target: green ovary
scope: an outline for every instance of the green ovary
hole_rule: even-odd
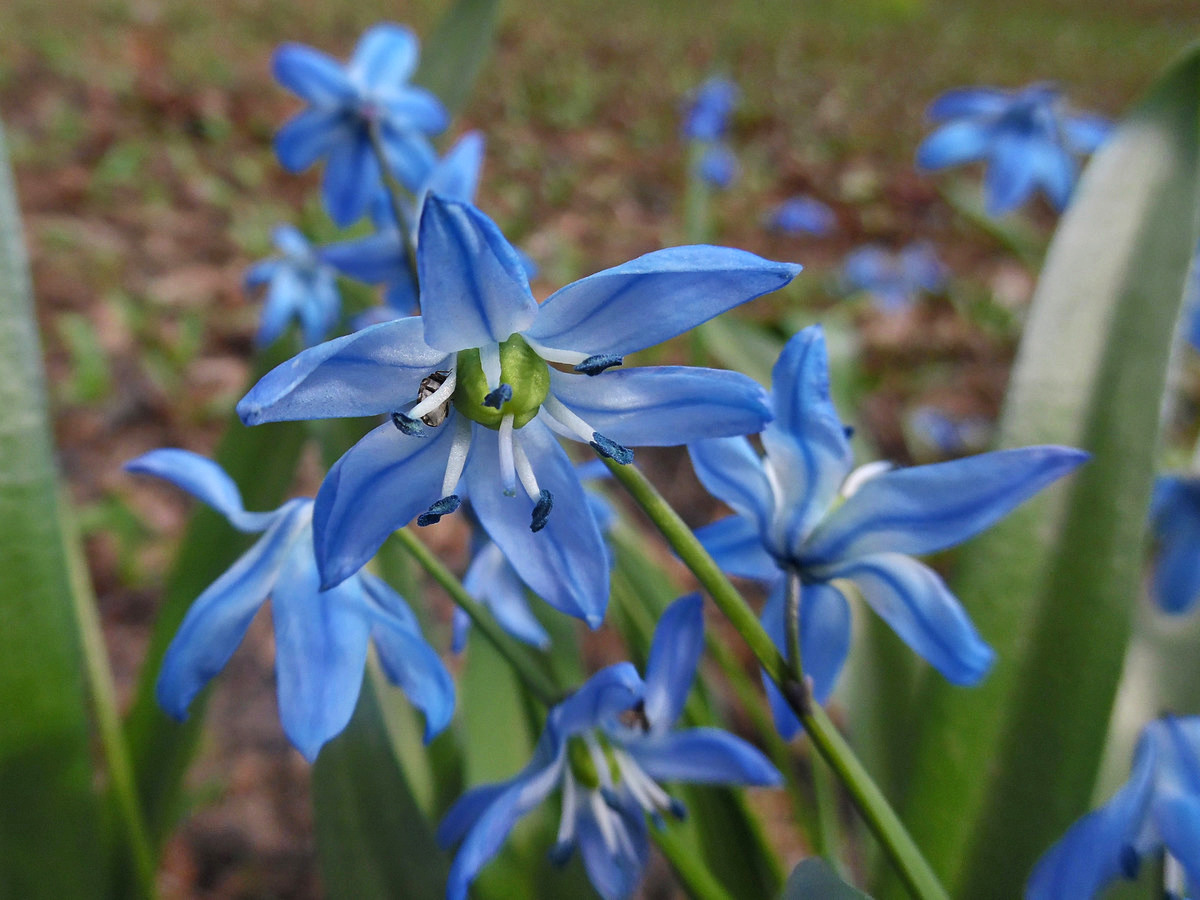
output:
[[[548,364],[533,351],[519,335],[515,334],[500,345],[501,383],[511,386],[513,396],[498,409],[483,405],[489,391],[482,368],[478,349],[459,351],[456,365],[457,383],[454,393],[453,402],[458,411],[468,418],[492,429],[498,429],[504,417],[510,414],[514,417],[513,428],[521,428],[535,417],[549,391],[550,380]]]

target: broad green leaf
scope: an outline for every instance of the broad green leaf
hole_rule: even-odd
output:
[[[998,655],[997,667],[980,687],[967,691],[929,677],[915,707],[921,715],[903,817],[954,896],[1016,897],[1034,861],[1089,805],[1137,596],[1143,530],[1168,353],[1196,231],[1200,122],[1200,47],[1194,47],[1172,67],[1090,163],[1049,251],[1012,379],[1001,431],[1004,446],[1053,442],[1086,448],[1094,457],[1076,476],[1023,508],[964,551],[955,588]]]
[[[105,893],[103,852],[108,838],[94,788],[83,656],[74,609],[65,513],[53,450],[39,340],[19,218],[3,135],[0,129],[0,403],[0,566],[4,578],[0,605],[0,817],[0,894],[20,898],[95,897]]]
[[[465,105],[475,81],[491,51],[499,13],[499,0],[456,0],[423,46],[420,64],[413,81],[436,94],[450,112],[457,112]]]
[[[343,733],[324,747],[313,769],[313,799],[316,816],[317,843],[325,891],[330,898],[393,898],[400,892],[405,898],[442,900],[451,856],[438,848],[434,835],[435,827],[421,807],[394,752],[380,703],[380,692],[391,690],[371,665],[351,723]]]
[[[780,900],[870,900],[867,895],[842,881],[829,865],[819,857],[812,857],[799,863],[786,881]]]

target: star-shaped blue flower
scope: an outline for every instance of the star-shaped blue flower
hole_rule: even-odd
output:
[[[427,136],[442,132],[449,119],[440,101],[428,91],[408,84],[418,62],[418,40],[407,27],[384,23],[368,30],[359,42],[349,63],[344,66],[320,51],[304,45],[284,44],[273,55],[273,73],[279,82],[310,105],[286,123],[276,136],[275,149],[281,164],[291,172],[301,172],[323,157],[326,161],[321,193],[328,213],[336,223],[345,227],[359,218],[383,185],[381,170],[371,143],[372,129],[376,134],[392,171],[407,188],[417,191],[437,158]]]
[[[843,290],[849,294],[863,292],[871,296],[877,309],[886,313],[894,313],[910,307],[922,293],[939,293],[944,290],[946,281],[945,269],[931,246],[924,241],[910,244],[897,254],[875,245],[863,246],[850,253],[844,261],[841,276]]]
[[[949,91],[936,98],[927,111],[928,118],[942,125],[917,148],[917,167],[924,169],[937,169],[978,161],[987,161],[984,189],[987,213],[998,216],[1017,208],[1040,186],[1056,210],[1065,208],[1077,178],[1077,156],[1093,153],[1111,132],[1111,122],[1098,116],[1070,113],[1058,89],[1039,82],[1012,93],[992,88],[966,88]]]
[[[429,524],[457,508],[465,492],[486,531],[530,587],[554,607],[598,626],[608,600],[608,568],[601,534],[576,473],[555,435],[577,440],[622,463],[633,460],[629,446],[670,446],[708,436],[753,433],[771,416],[765,391],[738,373],[689,367],[617,368],[625,355],[668,339],[730,308],[787,284],[801,268],[732,249],[702,246],[661,250],[569,284],[538,305],[517,254],[493,223],[472,206],[430,195],[422,215],[417,255],[423,315],[380,324],[304,352],[266,375],[237,406],[244,423],[346,416],[391,415],[391,421],[373,430],[334,465],[318,493],[314,515],[317,559],[325,586],[336,584],[363,566],[392,531],[419,515],[418,524]]]
[[[740,94],[738,87],[729,79],[719,76],[713,76],[701,84],[695,91],[686,110],[682,127],[683,136],[691,141],[715,142],[724,136],[732,113],[737,104]]]
[[[300,322],[305,345],[311,346],[325,339],[336,324],[340,314],[341,301],[336,282],[336,272],[298,229],[289,225],[279,225],[273,231],[273,241],[281,255],[256,262],[247,271],[243,280],[248,291],[266,283],[266,302],[263,309],[256,344],[261,347],[271,344],[281,336],[293,318]]]
[[[823,703],[831,693],[850,646],[850,611],[839,582],[849,582],[906,643],[955,684],[974,684],[986,673],[994,655],[936,572],[911,557],[951,547],[982,531],[1033,494],[1079,465],[1088,455],[1078,450],[1049,446],[1007,450],[914,468],[890,469],[874,464],[851,476],[852,456],[846,432],[829,397],[828,365],[822,329],[812,325],[789,340],[773,370],[772,396],[775,418],[761,434],[766,457],[761,459],[744,436],[690,443],[689,452],[702,484],[736,512],[696,532],[724,571],[765,582],[772,587],[762,622],[780,649],[784,648],[785,593],[789,576],[802,583],[800,635],[804,672],[813,679],[815,699]],[[790,738],[800,724],[772,685],[768,685],[778,728]]]
[[[361,685],[369,640],[373,640],[384,672],[426,716],[426,741],[446,727],[454,708],[454,685],[438,656],[423,638],[416,618],[403,599],[379,578],[362,571],[330,590],[321,590],[313,553],[311,499],[294,498],[272,513],[245,512],[237,486],[216,463],[182,449],[156,449],[126,464],[127,471],[164,478],[221,512],[237,530],[263,533],[262,537],[194,601],[167,650],[157,684],[158,702],[169,715],[182,721],[193,698],[225,664],[236,649],[260,606],[270,595],[275,634],[277,691],[281,720],[290,742],[311,762],[323,745],[343,730],[352,716]]]
[[[765,224],[768,229],[792,236],[811,235],[820,237],[830,235],[836,227],[836,215],[828,205],[807,195],[796,195],[776,206],[767,217]]]
[[[781,780],[778,772],[754,747],[721,730],[709,727],[672,731],[683,709],[703,646],[702,601],[697,594],[673,602],[660,620],[653,639],[644,682],[629,662],[611,666],[594,675],[575,693],[551,710],[531,762],[511,781],[474,788],[456,802],[439,827],[438,839],[444,846],[463,841],[450,872],[447,895],[450,900],[461,900],[481,868],[497,854],[515,823],[557,790],[562,792],[562,811],[553,859],[564,861],[578,847],[593,886],[607,900],[628,897],[639,882],[648,854],[647,813],[659,828],[664,826],[663,812],[682,817],[685,809],[659,786],[662,781],[726,784],[777,785]]]
[[[1193,476],[1163,475],[1156,480],[1150,508],[1150,525],[1157,544],[1157,552],[1153,567],[1152,594],[1161,610],[1173,614],[1183,614],[1191,611],[1200,595],[1200,479]]]
[[[1146,725],[1136,746],[1129,781],[1103,806],[1081,818],[1039,860],[1026,887],[1025,900],[1059,900],[1064,897],[1088,900],[1120,876],[1135,879],[1142,860],[1165,849],[1181,865],[1191,886],[1200,885],[1200,717],[1167,717]]]

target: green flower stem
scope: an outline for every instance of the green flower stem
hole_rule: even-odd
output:
[[[882,793],[822,708],[813,702],[807,686],[792,675],[785,660],[762,627],[753,611],[681,518],[637,468],[604,459],[612,474],[637,502],[737,630],[799,718],[815,747],[841,780],[912,895],[919,900],[947,900],[948,895]]]
[[[690,896],[699,900],[734,900],[723,886],[696,855],[691,853],[676,829],[665,828],[651,828],[650,835],[674,870]]]
[[[396,537],[407,551],[450,596],[453,601],[468,614],[474,625],[508,662],[527,689],[541,702],[551,708],[563,698],[563,691],[557,687],[549,675],[536,664],[524,647],[502,630],[482,605],[471,597],[458,579],[409,528],[405,527],[396,531]]]
[[[367,129],[371,145],[379,167],[389,200],[390,206],[403,242],[410,269],[415,283],[418,278],[416,249],[412,234],[406,226],[402,198],[407,192],[395,177],[388,162],[377,123],[372,122]],[[418,292],[418,313],[419,311],[419,290]]]

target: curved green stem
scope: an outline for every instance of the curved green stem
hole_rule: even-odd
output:
[[[756,615],[681,518],[638,469],[605,459],[608,468],[644,511],[723,612],[741,634],[767,675],[779,686],[781,692],[802,723],[816,749],[839,777],[912,895],[920,900],[945,900],[949,896],[874,781],[824,711],[812,698],[805,684],[793,675],[785,659],[760,624]]]
[[[418,279],[416,248],[411,231],[406,225],[402,197],[405,192],[390,168],[377,123],[371,123],[367,129],[372,149],[378,164],[394,218],[404,246],[409,266],[415,283]],[[419,311],[419,290],[416,297]]]

